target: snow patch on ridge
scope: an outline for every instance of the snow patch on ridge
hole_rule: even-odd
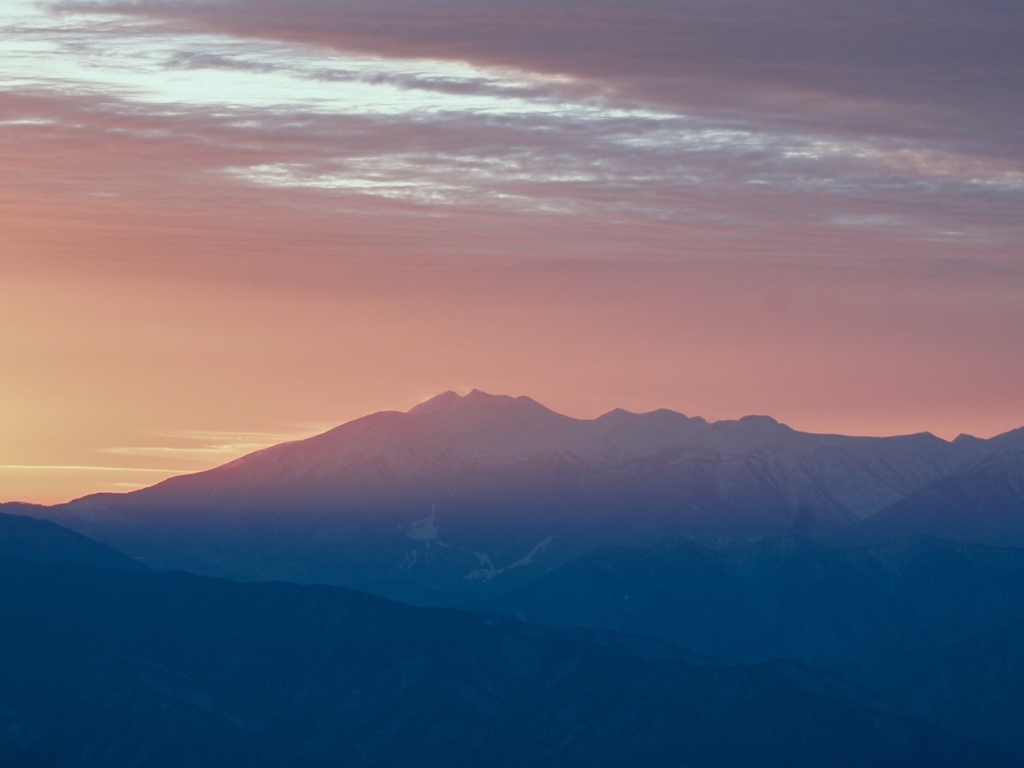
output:
[[[471,581],[489,581],[514,569],[525,567],[531,565],[538,554],[550,545],[553,538],[549,536],[534,546],[528,554],[507,566],[497,569],[487,554],[474,551],[473,555],[477,557],[480,567],[472,570],[466,575],[465,579]]]
[[[415,541],[433,541],[437,540],[438,532],[438,527],[436,509],[436,505],[432,505],[430,515],[424,518],[414,521],[406,532],[407,537]]]

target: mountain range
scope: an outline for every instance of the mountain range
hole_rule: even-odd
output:
[[[592,420],[568,418],[529,398],[445,393],[408,411],[375,413],[309,439],[274,446],[213,469],[123,494],[98,494],[57,506],[0,506],[0,760],[6,765],[418,764],[441,765],[453,753],[464,763],[563,765],[1018,765],[1024,759],[1024,429],[985,440],[963,436],[949,442],[928,434],[878,438],[800,433],[764,415],[712,423],[665,410],[636,415],[619,409]]]
[[[245,584],[180,573],[149,573],[116,561],[93,566],[94,554],[73,534],[59,537],[42,553],[33,538],[54,536],[51,524],[23,517],[0,565],[0,762],[6,766],[211,766],[232,765],[611,766],[627,765],[758,766],[1022,766],[1024,759],[905,712],[829,673],[784,660],[745,666],[725,665],[643,638],[583,630],[558,630],[446,609],[412,607],[342,588],[274,583]]]
[[[973,543],[1024,545],[1024,428],[987,440],[962,436],[951,442],[926,434],[879,438],[801,433],[762,415],[715,423],[665,410],[636,414],[617,409],[590,421],[557,414],[528,397],[496,396],[473,390],[464,397],[448,391],[407,411],[375,413],[311,438],[267,448],[208,471],[174,478],[127,494],[100,494],[31,512],[113,545],[148,565],[244,579],[282,579],[343,585],[425,605],[466,605],[516,589],[588,552],[607,546],[644,547],[681,537],[716,546],[798,532],[826,541],[884,542],[925,535]]]

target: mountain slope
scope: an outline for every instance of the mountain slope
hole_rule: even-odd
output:
[[[480,608],[553,627],[579,627],[639,633],[737,664],[784,658],[827,669],[857,683],[892,704],[969,737],[989,741],[1024,756],[1024,550],[951,543],[923,538],[870,546],[828,546],[802,537],[787,537],[715,550],[690,541],[667,542],[641,550],[610,548],[593,552],[514,592],[489,601]]]
[[[0,513],[0,557],[12,557],[37,562],[71,562],[119,570],[136,571],[146,570],[143,566],[107,544],[95,541],[51,522],[21,515]],[[22,511],[38,509],[19,505],[4,505],[2,509],[15,509]]]
[[[553,627],[583,627],[643,634],[733,663],[787,658],[849,674],[909,641],[920,647],[953,628],[998,625],[1009,616],[1024,616],[1024,594],[1014,588],[1024,576],[1024,550],[949,543],[925,538],[868,547],[826,544],[801,536],[784,536],[747,544],[711,548],[692,541],[669,541],[645,549],[605,548],[584,555],[526,586],[482,604],[480,608]]]
[[[92,497],[93,506],[129,502],[140,507],[166,505],[179,500],[211,506],[241,499],[260,507],[282,500],[311,507],[325,507],[382,493],[380,483],[388,482],[396,496],[428,479],[461,479],[469,471],[491,475],[497,481],[531,480],[531,473],[563,469],[586,486],[628,483],[637,474],[684,477],[698,467],[721,500],[776,496],[791,511],[807,510],[826,519],[863,518],[932,481],[967,466],[985,454],[985,441],[951,444],[927,434],[892,438],[857,438],[799,433],[765,416],[713,423],[664,410],[640,415],[617,410],[589,421],[559,415],[526,397],[493,396],[475,390],[464,397],[448,392],[403,413],[384,412],[361,418],[314,437],[261,450],[213,470],[175,478],[131,494]]]
[[[994,439],[1000,450],[965,469],[935,481],[901,499],[858,526],[858,533],[869,538],[888,538],[911,535],[930,535],[957,541],[981,541],[986,543],[1024,545],[1024,430]]]
[[[960,740],[921,722],[892,713],[833,678],[787,663],[736,669],[696,664],[683,653],[602,635],[556,632],[449,611],[412,608],[340,589],[274,584],[245,585],[178,574],[132,574],[73,566],[0,560],[0,740],[0,761],[9,766],[73,764],[85,766],[144,765],[499,765],[888,766],[1021,765],[998,751]]]
[[[889,655],[872,670],[877,690],[906,710],[944,725],[952,730],[995,744],[1018,755],[1024,755],[1024,615],[1018,614],[992,626],[974,627],[968,625],[924,647],[919,644],[908,644]],[[1021,578],[1015,586],[1019,590],[1024,584]]]
[[[645,546],[671,538],[750,540],[797,530],[821,536],[844,530],[915,493],[995,459],[1024,465],[1006,439],[944,441],[927,434],[888,438],[860,438],[800,433],[765,416],[713,423],[668,411],[634,414],[618,410],[589,421],[562,416],[525,397],[494,396],[476,391],[464,396],[447,392],[405,413],[383,412],[352,421],[315,437],[268,448],[206,472],[177,477],[138,492],[94,495],[47,511],[48,518],[113,545],[154,568],[179,568],[242,579],[282,579],[340,584],[423,604],[460,605],[512,590],[599,546]]]

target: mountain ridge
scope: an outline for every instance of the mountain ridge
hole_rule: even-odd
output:
[[[777,484],[787,483],[799,495],[799,484],[814,485],[813,476],[827,474],[837,462],[846,464],[845,472],[859,468],[859,480],[869,486],[858,498],[849,487],[830,490],[831,504],[819,503],[861,519],[942,477],[968,468],[1002,443],[1012,444],[1013,431],[987,441],[945,441],[929,433],[877,438],[799,432],[765,415],[713,422],[664,409],[636,414],[618,408],[594,419],[578,419],[556,413],[530,398],[488,394],[475,389],[465,396],[447,391],[404,412],[385,411],[359,418],[312,437],[266,448],[205,472],[179,476],[127,495],[136,497],[194,482],[240,486],[248,483],[263,490],[306,481],[324,485],[334,476],[363,472],[390,480],[483,465],[490,467],[545,461],[602,470],[650,460],[745,460],[759,462]],[[803,498],[793,505],[816,506]]]
[[[663,408],[639,414],[617,408],[591,420],[564,416],[525,396],[491,395],[475,389],[463,396],[449,390],[405,411],[382,411],[355,419],[317,435],[264,448],[209,470],[174,477],[148,488],[128,492],[128,496],[146,494],[153,488],[182,482],[181,478],[206,476],[257,467],[265,479],[277,475],[277,482],[294,481],[306,475],[321,478],[330,472],[373,461],[399,474],[433,469],[450,462],[494,464],[527,460],[547,456],[602,466],[645,459],[670,451],[693,456],[729,456],[778,452],[795,446],[805,452],[840,447],[848,449],[870,445],[925,444],[932,450],[954,449],[958,441],[946,441],[927,432],[887,437],[853,436],[799,432],[769,416],[757,415],[711,422]],[[987,446],[1024,428],[987,440],[973,438],[962,453],[975,454],[979,443]],[[269,459],[296,473],[283,478],[280,465],[277,472],[267,473]],[[981,458],[980,454],[959,459],[960,469]]]
[[[962,476],[987,486],[962,495],[964,499],[1000,498],[1000,519],[970,518],[954,532],[961,538],[988,541],[1008,535],[1024,544],[1024,484],[1004,481],[1024,473],[1019,429],[991,439],[946,441],[928,433],[889,437],[855,437],[802,433],[763,415],[713,423],[664,409],[637,415],[618,408],[594,419],[577,419],[554,412],[531,398],[490,395],[475,389],[466,396],[447,391],[405,412],[385,411],[359,418],[307,439],[265,448],[205,472],[179,476],[130,493],[94,495],[48,509],[43,516],[113,545],[157,568],[182,568],[237,578],[280,578],[343,584],[414,602],[447,604],[486,599],[599,546],[647,546],[670,537],[743,541],[795,531],[821,536],[886,537],[945,530],[936,518],[960,514],[933,502],[945,483]],[[902,501],[924,498],[923,511],[890,514]],[[1006,472],[969,475],[987,462],[1007,468]],[[888,515],[903,521],[889,525],[870,524]]]
[[[0,760],[6,765],[321,765],[354,764],[602,766],[629,765],[845,766],[964,765],[1021,766],[1020,758],[896,711],[844,681],[788,661],[738,668],[700,661],[670,647],[595,632],[554,630],[454,611],[411,607],[343,589],[285,584],[242,584],[184,574],[133,574],[72,565],[36,564],[0,558],[0,608],[9,620],[0,624],[0,713]]]

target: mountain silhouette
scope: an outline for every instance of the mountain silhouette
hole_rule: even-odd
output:
[[[267,448],[208,471],[173,478],[148,488],[124,494],[99,494],[44,510],[44,516],[115,546],[146,565],[246,579],[280,579],[346,585],[421,604],[464,606],[520,587],[587,552],[603,546],[641,547],[683,537],[709,542],[748,541],[795,532],[817,537],[860,536],[873,542],[954,531],[960,541],[1024,542],[1024,498],[1019,480],[1023,465],[1019,432],[987,440],[968,438],[946,441],[929,434],[877,438],[801,433],[764,415],[714,423],[666,410],[637,414],[618,409],[591,420],[560,415],[529,398],[491,395],[475,390],[464,396],[448,391],[405,412],[380,412],[342,425],[320,435]]]
[[[452,611],[411,607],[343,589],[282,584],[241,584],[183,574],[137,574],[65,564],[38,564],[0,558],[0,681],[0,760],[6,766],[240,765],[601,766],[637,765],[750,766],[1020,766],[1020,760],[895,711],[829,675],[785,661],[748,667],[723,667],[658,644],[598,633],[554,631]]]

